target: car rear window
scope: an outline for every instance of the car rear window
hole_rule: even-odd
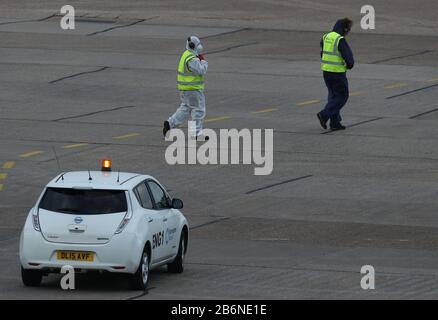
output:
[[[125,193],[123,190],[85,190],[62,188],[47,188],[47,189],[40,203],[39,208],[47,210],[69,214],[79,214],[83,215],[88,214],[107,214],[127,211],[127,203]]]

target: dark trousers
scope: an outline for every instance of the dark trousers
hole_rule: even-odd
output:
[[[349,97],[348,81],[345,73],[325,72],[324,70],[323,77],[328,90],[328,101],[321,114],[324,119],[330,119],[330,127],[333,128],[339,126],[342,120],[340,115],[340,111],[347,101]]]

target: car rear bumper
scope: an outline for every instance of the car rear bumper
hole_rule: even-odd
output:
[[[144,244],[140,243],[136,236],[128,233],[116,235],[106,244],[72,244],[48,242],[44,238],[41,233],[33,229],[33,227],[22,232],[20,242],[20,261],[23,268],[49,271],[56,270],[68,265],[76,269],[87,270],[98,270],[122,273],[135,273],[138,267]],[[58,260],[57,255],[58,251],[92,252],[94,256],[93,261]]]

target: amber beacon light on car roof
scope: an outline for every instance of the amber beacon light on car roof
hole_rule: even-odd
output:
[[[111,160],[107,159],[103,159],[102,162],[102,166],[101,171],[112,171],[111,166]]]

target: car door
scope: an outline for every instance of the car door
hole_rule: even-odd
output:
[[[164,224],[161,213],[156,210],[148,187],[146,181],[144,181],[138,185],[134,188],[134,192],[137,198],[138,202],[142,208],[143,214],[143,218],[145,222],[148,226],[149,231],[148,238],[151,242],[152,255],[151,260],[152,263],[156,263],[162,260],[165,253],[163,249],[164,235]]]
[[[170,198],[167,194],[165,190],[154,180],[150,179],[147,182],[153,198],[156,210],[160,213],[162,221],[164,225],[163,232],[164,230],[163,253],[163,259],[166,259],[172,256],[177,252],[178,248],[177,221],[178,217],[174,211],[171,207],[171,203]]]

